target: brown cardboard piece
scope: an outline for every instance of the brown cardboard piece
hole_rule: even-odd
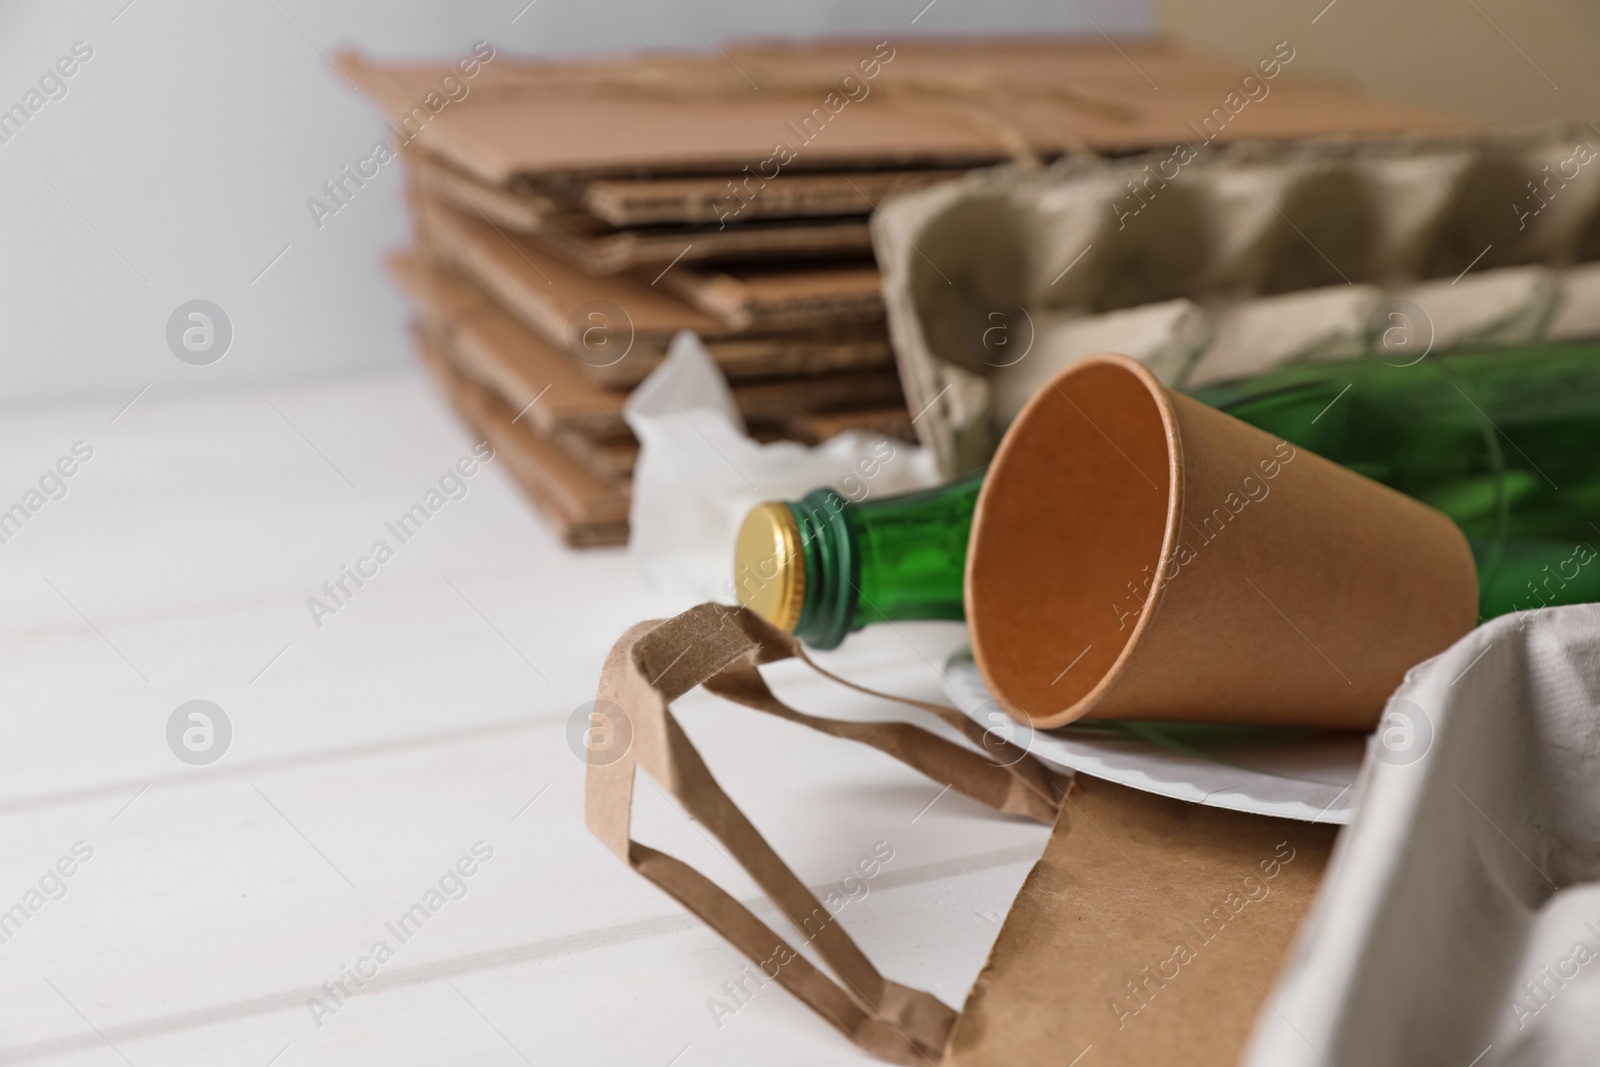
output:
[[[1254,64],[1197,58],[1160,41],[1056,38],[923,40],[839,40],[805,43],[726,45],[713,54],[647,53],[600,61],[527,61],[502,54],[481,68],[466,98],[415,121],[417,143],[489,184],[506,185],[519,178],[556,175],[729,174],[761,170],[781,138],[791,146],[787,172],[920,165],[965,167],[1080,150],[1123,153],[1192,139],[1190,125],[1222,106]],[[1425,109],[1362,97],[1347,89],[1286,74],[1274,82],[1272,107],[1246,108],[1220,135],[1227,140],[1460,128],[1460,121]],[[420,108],[450,67],[429,63],[377,65],[349,52],[338,59],[340,69],[400,125]]]
[[[421,200],[416,208],[429,251],[439,264],[460,273],[551,346],[570,354],[577,347],[586,358],[571,357],[574,368],[607,387],[628,388],[639,383],[664,357],[668,343],[679,330],[691,330],[701,335],[711,355],[731,380],[781,375],[880,368],[893,377],[893,359],[882,323],[850,325],[823,330],[761,334],[736,332],[661,288],[630,277],[592,278],[541,250],[533,240],[496,230],[491,224]],[[607,351],[584,347],[585,324],[591,320],[604,328]],[[617,345],[627,346],[622,357],[611,355]]]
[[[528,234],[543,231],[555,220],[570,215],[571,211],[554,198],[537,193],[523,185],[511,187],[489,184],[450,166],[447,162],[422,151],[408,150],[401,153],[406,161],[408,178],[416,192],[445,204],[467,215],[477,214],[493,224],[514,233]]]
[[[457,370],[438,340],[419,330],[416,339],[420,357],[439,382],[460,417],[495,449],[496,456],[544,515],[554,521],[565,542],[577,548],[626,544],[628,533],[629,492],[625,489],[600,481],[553,444],[513,424],[514,414],[498,398]]]
[[[657,282],[733,329],[767,329],[821,327],[834,324],[882,321],[885,313],[878,270],[870,261],[832,264],[693,268],[679,265],[661,275]]]
[[[1205,808],[1078,776],[1070,780],[954,709],[877,694],[816,668],[796,639],[745,609],[704,603],[668,621],[640,623],[621,637],[607,657],[587,733],[586,824],[608,849],[699,917],[778,983],[863,1049],[890,1062],[928,1067],[1040,1067],[1078,1062],[1092,1046],[1096,1063],[1138,1065],[1155,1062],[1232,1063],[1316,887],[1333,838],[1332,828]],[[940,783],[995,809],[1055,826],[1046,851],[1029,875],[960,1016],[930,994],[887,980],[721,789],[670,711],[671,702],[700,685],[715,695],[788,721],[879,749]],[[631,839],[632,792],[641,769],[683,806],[745,870],[833,974],[818,968],[742,903],[685,863]],[[959,733],[972,748],[904,722],[842,721],[799,712],[775,698],[757,667],[797,657],[835,682],[927,712]]]
[[[492,305],[476,291],[451,277],[426,270],[410,253],[392,253],[388,259],[389,268],[406,293],[429,320],[447,331],[450,349],[459,369],[495,393],[516,412],[524,412],[520,421],[545,434],[567,431],[598,435],[626,432],[622,411],[627,394],[603,388],[572,367],[570,360]]]
[[[637,441],[631,434],[593,436],[567,431],[550,436],[553,443],[597,478],[623,486],[629,483],[641,449]]]
[[[1052,379],[1024,408],[1000,445],[979,496],[968,555],[965,593],[975,659],[994,697],[1011,715],[1044,728],[1084,717],[1283,724],[1369,730],[1407,669],[1445,649],[1474,626],[1477,614],[1477,572],[1466,539],[1449,519],[1429,507],[1162,386],[1150,371],[1124,355],[1088,355]]]
[[[808,444],[818,444],[841,432],[858,429],[872,431],[914,444],[915,434],[910,415],[902,402],[889,406],[810,414],[801,413],[785,420],[784,425],[796,439]]]
[[[691,176],[668,178],[518,180],[509,185],[490,184],[450,166],[447,161],[422,152],[406,153],[413,166],[421,168],[429,193],[481,208],[486,215],[515,232],[534,233],[554,218],[575,226],[602,224],[616,228],[707,225],[727,222],[734,180],[721,176]],[[857,170],[835,173],[798,173],[763,187],[759,196],[752,196],[732,221],[867,216],[881,198],[961,177],[965,169],[920,169],[912,170]]]
[[[494,392],[532,428],[545,435],[568,432],[600,437],[627,432],[622,412],[628,393],[600,386],[574,369],[573,360],[545,343],[469,286],[447,274],[427,270],[407,253],[392,253],[389,267],[408,295],[422,307],[423,313],[446,328],[457,367]],[[843,426],[875,426],[886,408],[903,407],[898,379],[890,370],[800,378],[777,378],[731,383],[730,392],[754,435],[761,439],[763,424],[796,425],[796,436],[805,436],[809,425],[795,422],[813,415],[845,420]],[[866,423],[849,422],[859,414]]]
[[[798,218],[869,215],[878,201],[888,196],[961,177],[965,170],[921,169],[913,170],[857,170],[834,173],[797,173],[761,187],[760,194],[747,199],[734,221],[743,222],[766,218]],[[731,177],[693,177],[649,179],[591,179],[578,183],[578,201],[589,214],[616,227],[671,224],[720,223],[730,210]]]
[[[416,153],[411,164],[420,188],[428,195],[461,211],[478,214],[511,232],[537,236],[542,247],[591,275],[607,275],[630,269],[662,268],[670,264],[869,254],[871,238],[864,218],[793,222],[766,220],[734,226],[704,225],[617,230],[589,215],[551,210],[542,199],[488,184],[448,169]]]
[[[898,404],[904,406],[898,378],[890,371],[869,371],[802,378],[782,378],[738,383],[730,387],[735,403],[747,420],[784,422],[796,416],[830,413],[844,415],[849,412]]]

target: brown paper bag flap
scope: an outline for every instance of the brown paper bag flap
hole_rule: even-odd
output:
[[[804,655],[796,641],[744,609],[705,603],[670,620],[633,626],[613,647],[602,674],[594,715],[607,719],[605,748],[590,740],[585,822],[609,849],[707,923],[777,982],[864,1049],[901,1064],[938,1063],[956,1013],[932,995],[887,980],[721,789],[669,711],[670,702],[700,684],[732,701],[830,734],[868,744],[911,765],[934,780],[993,807],[1052,823],[1068,782],[1039,761],[950,709],[911,701],[899,701],[931,712],[992,753],[992,758],[903,722],[842,722],[802,713],[778,701],[758,672],[758,665]],[[643,768],[725,847],[815,950],[835,977],[824,975],[733,897],[681,861],[631,840],[630,832],[634,768]]]
[[[1272,1010],[1266,999],[1326,865],[1337,828],[1191,804],[1080,775],[1042,857],[1028,876],[950,1037],[945,1067],[1022,1067],[1034,1064],[1129,1067],[1182,1063],[1188,1067],[1229,1067],[1237,1063],[1258,1013]]]

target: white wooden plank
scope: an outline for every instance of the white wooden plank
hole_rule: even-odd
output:
[[[0,910],[19,900],[80,839],[95,853],[0,949],[0,1062],[249,1064],[290,1063],[522,1062],[506,1039],[540,1062],[665,1062],[689,1045],[680,1062],[862,1062],[842,1040],[773,988],[717,1029],[704,1002],[740,966],[737,956],[592,841],[581,824],[581,761],[566,747],[566,718],[592,691],[607,646],[631,622],[687,605],[639,586],[622,552],[572,553],[554,542],[492,465],[319,631],[303,602],[383,521],[414,501],[470,445],[419,381],[400,379],[312,389],[145,398],[112,424],[110,408],[76,407],[0,421],[0,501],[21,493],[58,451],[95,433],[96,458],[0,552],[0,675],[7,679],[9,741],[0,754]],[[892,975],[959,1003],[1045,830],[986,812],[876,753],[698,695],[683,700],[678,714],[727,789],[809,883],[828,885],[879,840],[896,856],[843,921]],[[318,1031],[304,1001],[362,953],[477,840],[496,853],[356,1000]],[[932,623],[871,630],[823,659],[837,671],[885,690],[940,699],[939,663],[962,638],[960,627]],[[640,786],[636,835],[696,863],[741,897],[755,898],[749,880],[655,788]],[[228,755],[208,768],[184,765],[166,748],[165,721],[177,703],[200,696],[224,706],[236,730]],[[768,669],[776,689],[799,707],[827,715],[921,718],[825,683],[792,663]]]
[[[288,1045],[282,1064],[592,1063],[667,1064],[682,1052],[678,1067],[691,1064],[862,1065],[875,1063],[774,985],[758,990],[730,1016],[712,1014],[709,1001],[730,1002],[724,983],[740,978],[745,961],[702,928],[671,929],[651,938],[556,954],[540,960],[355,996],[318,1030],[303,1006],[138,1038],[103,1025],[102,1030],[134,1064],[261,1064]],[[941,880],[942,926],[932,934],[923,885],[887,888],[861,901],[860,935],[887,974],[960,1003],[998,931],[994,904],[1012,898],[1030,865],[1020,862]],[[73,1017],[57,997],[55,1009],[41,1002],[61,1026],[58,1037],[35,1045],[0,1048],[0,1062],[23,1062],[9,1056],[52,1054],[49,1063],[120,1064],[91,1031],[66,1029]],[[87,999],[80,989],[61,986],[76,1003]]]

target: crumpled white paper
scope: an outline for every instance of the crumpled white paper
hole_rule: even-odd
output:
[[[855,502],[933,485],[939,480],[931,457],[920,447],[867,431],[848,431],[812,448],[795,442],[759,443],[749,437],[727,383],[697,335],[685,330],[674,337],[665,361],[635,389],[624,407],[624,418],[642,445],[633,476],[629,552],[650,582],[700,598],[733,601],[733,546],[740,523],[755,504],[774,499],[793,500],[814,489],[828,485]]]

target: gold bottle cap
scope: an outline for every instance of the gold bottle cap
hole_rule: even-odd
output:
[[[746,517],[738,533],[735,550],[734,579],[737,595],[743,604],[777,627],[792,633],[799,622],[804,599],[805,573],[799,526],[790,509],[782,502],[768,502],[757,506]]]

